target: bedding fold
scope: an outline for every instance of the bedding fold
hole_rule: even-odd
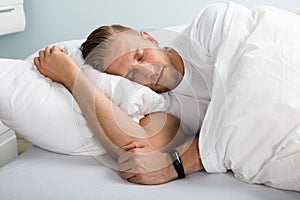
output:
[[[207,172],[224,172],[231,169],[237,178],[250,183],[265,184],[275,188],[300,191],[300,55],[300,16],[292,12],[267,6],[260,6],[251,10],[230,2],[224,22],[223,42],[219,50],[215,68],[212,99],[201,129],[199,147],[203,164]]]

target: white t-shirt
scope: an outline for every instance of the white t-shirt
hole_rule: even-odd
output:
[[[223,21],[227,8],[227,4],[218,3],[210,5],[202,10],[200,12],[193,22],[184,30],[182,34],[178,35],[175,40],[165,47],[167,49],[173,49],[182,57],[184,64],[184,75],[182,80],[178,86],[173,90],[164,94],[166,99],[170,102],[169,112],[177,117],[181,120],[181,128],[183,129],[184,133],[194,135],[199,132],[211,97],[212,81],[218,48],[220,45],[223,26]]]

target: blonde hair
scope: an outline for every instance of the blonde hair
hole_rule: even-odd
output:
[[[96,29],[88,36],[86,41],[81,45],[80,50],[81,50],[83,59],[85,59],[85,64],[91,65],[94,69],[104,72],[105,70],[105,59],[108,55],[110,52],[111,47],[118,34],[125,31],[134,31],[131,28],[120,25],[114,24],[116,25],[106,26],[102,26]]]

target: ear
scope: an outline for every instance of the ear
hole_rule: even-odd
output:
[[[157,46],[159,45],[157,44],[159,44],[157,40],[156,40],[148,33],[144,31],[140,31],[141,36],[146,39],[150,40],[151,42]]]

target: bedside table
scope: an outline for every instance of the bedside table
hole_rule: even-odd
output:
[[[15,132],[7,127],[0,121],[0,167],[4,165],[15,158],[18,154],[17,153],[17,144],[16,139]]]

